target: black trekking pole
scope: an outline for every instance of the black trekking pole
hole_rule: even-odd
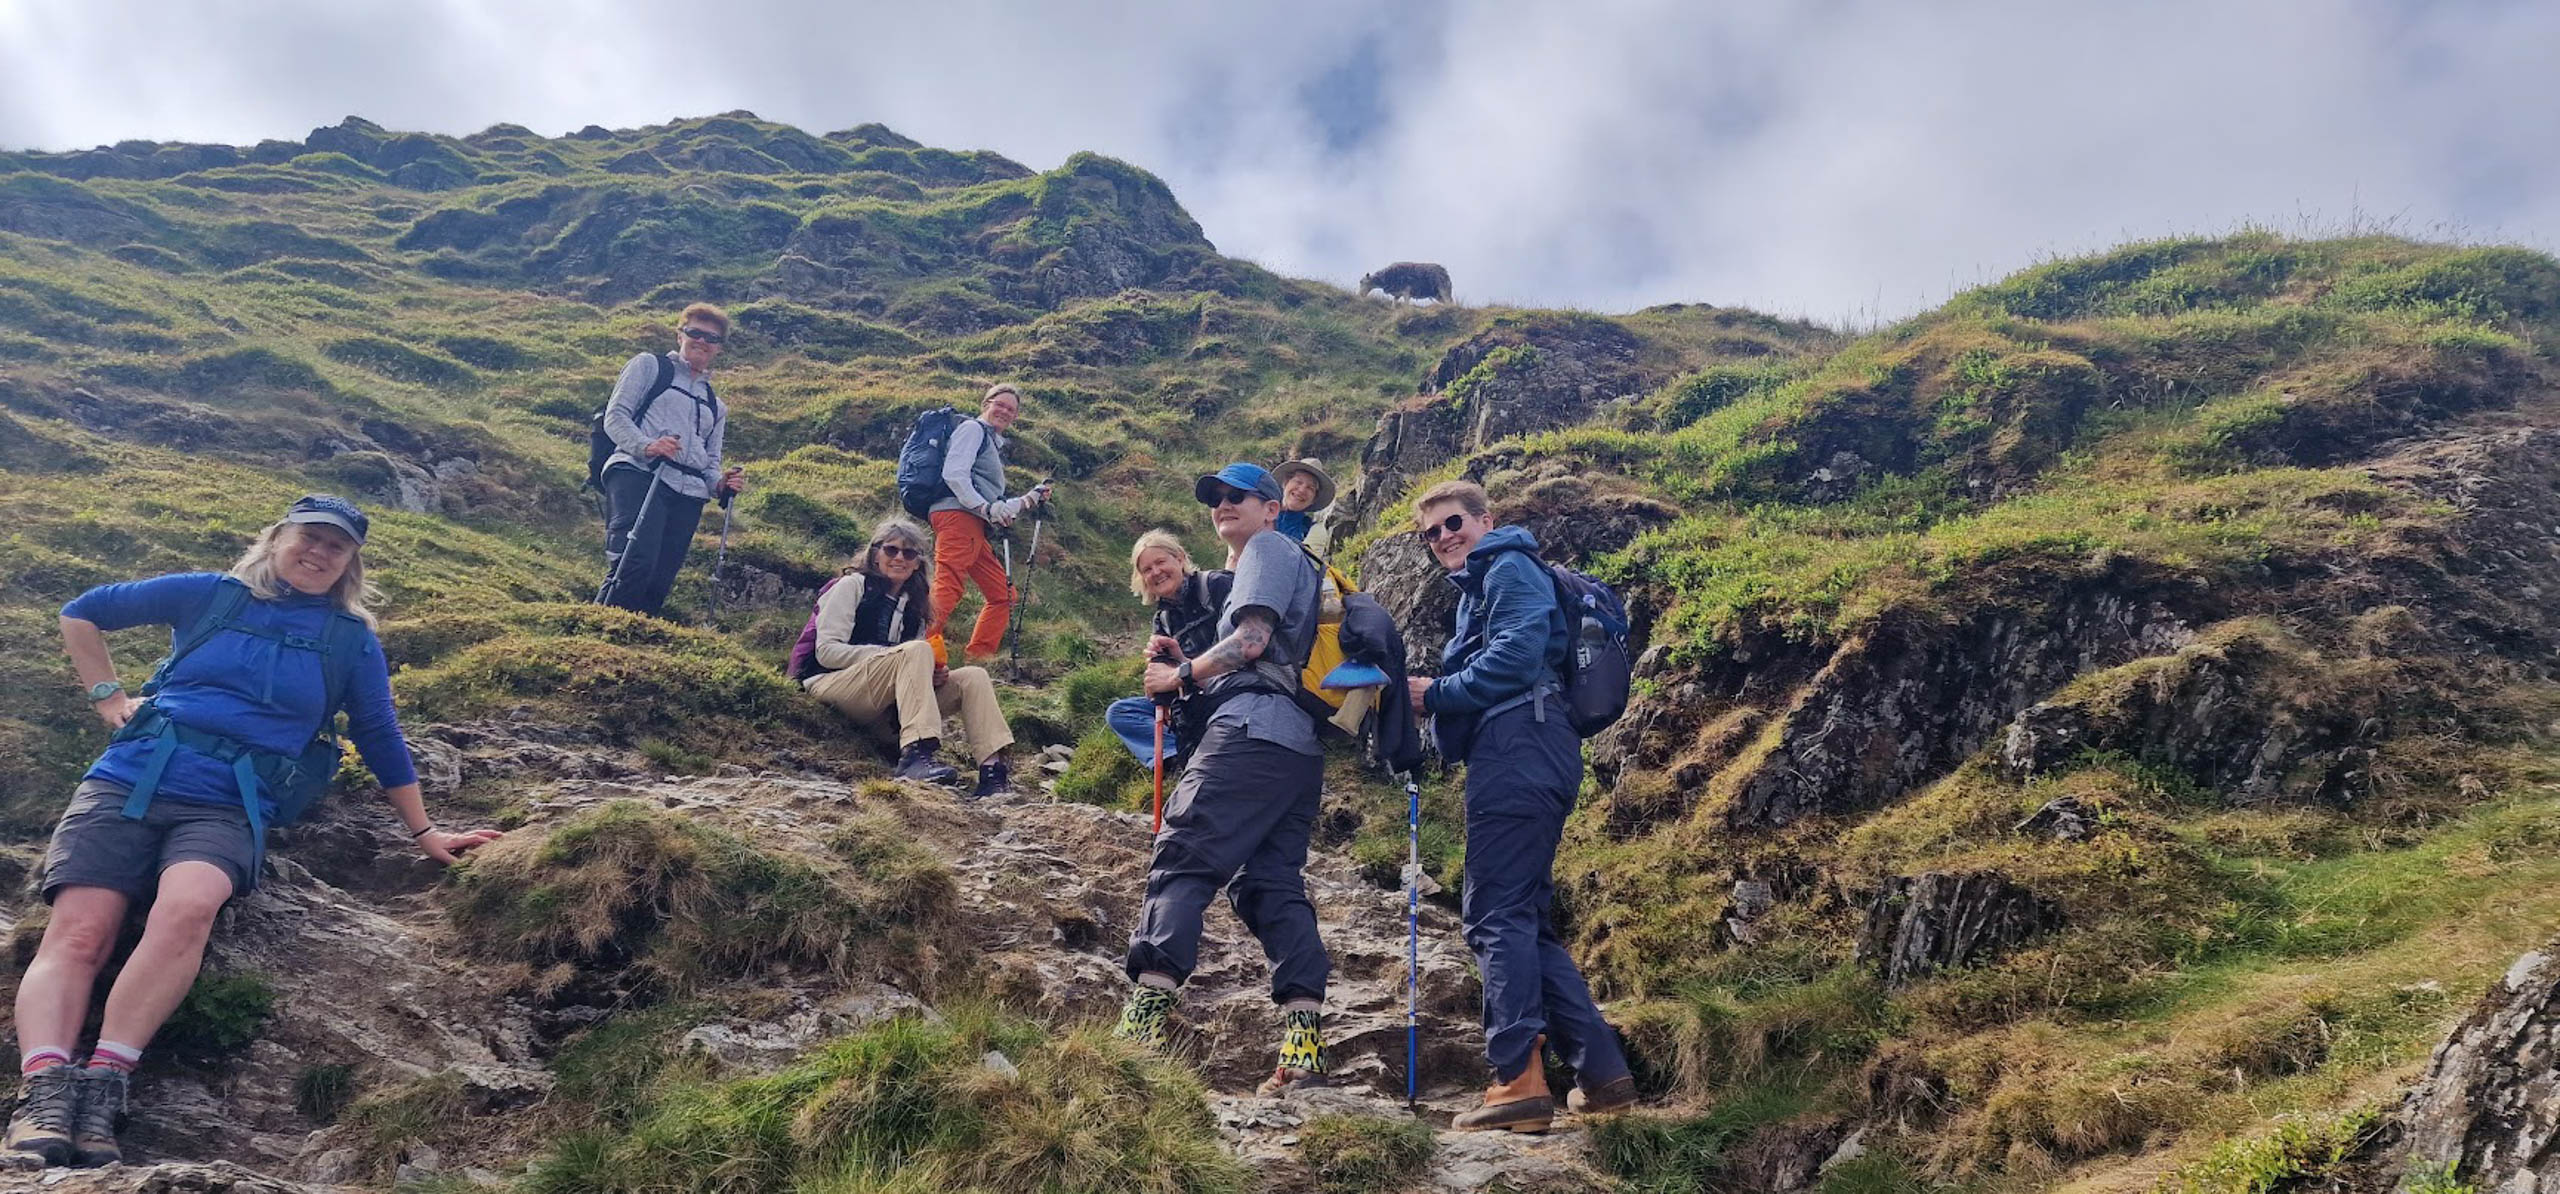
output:
[[[720,580],[725,563],[725,553],[728,545],[736,493],[723,489],[719,501],[723,514],[714,566],[710,581],[711,587],[708,622],[716,629],[722,593]]]
[[[1035,568],[1042,527],[1047,517],[1047,503],[1045,499],[1050,480],[1045,478],[1033,488],[1042,494],[1044,500],[1032,508],[1033,529],[1020,585],[1014,584],[1011,560],[1011,530],[1007,528],[1005,538],[1005,563],[1008,587],[1012,588],[1014,600],[1007,630],[1010,658],[1009,664],[1011,677],[1018,682],[1023,676],[1019,658],[1021,629],[1028,601],[1030,576]]]

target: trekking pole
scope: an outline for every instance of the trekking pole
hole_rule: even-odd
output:
[[[1408,1111],[1416,1111],[1418,1102],[1418,956],[1418,906],[1421,869],[1419,857],[1419,783],[1414,774],[1409,771],[1405,775],[1405,786],[1408,799],[1408,860],[1405,872],[1408,909]]]
[[[1153,833],[1160,836],[1163,824],[1163,796],[1165,763],[1164,740],[1173,698],[1171,694],[1158,693],[1153,695],[1155,706],[1154,796]],[[1170,654],[1159,654],[1154,661],[1169,664],[1174,662]]]
[[[715,559],[715,565],[710,579],[711,597],[707,622],[716,628],[722,593],[720,581],[725,562],[725,555],[729,540],[734,507],[735,492],[723,491],[719,501],[723,514]]]
[[[1028,552],[1025,557],[1022,584],[1014,586],[1010,557],[1011,538],[1009,527],[1006,539],[1007,586],[1014,588],[1014,602],[1007,632],[1012,677],[1018,681],[1022,675],[1019,657],[1021,628],[1027,604],[1030,578],[1036,566],[1036,557],[1043,525],[1047,517],[1046,506],[1045,502],[1032,509],[1033,529]],[[1044,479],[1040,486],[1044,487],[1049,483]]]

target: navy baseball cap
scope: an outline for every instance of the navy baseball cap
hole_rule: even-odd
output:
[[[1279,481],[1267,470],[1250,462],[1234,462],[1215,472],[1200,476],[1195,482],[1195,499],[1206,505],[1214,503],[1218,488],[1224,487],[1249,492],[1264,500],[1277,502],[1283,499]]]
[[[344,531],[360,545],[364,543],[369,525],[368,517],[350,501],[331,495],[305,495],[291,506],[283,520],[289,523],[328,525]]]

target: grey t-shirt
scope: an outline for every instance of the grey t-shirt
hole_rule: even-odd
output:
[[[1247,736],[1308,755],[1321,753],[1313,722],[1284,688],[1297,685],[1317,632],[1322,578],[1296,542],[1275,530],[1266,530],[1250,539],[1236,562],[1232,587],[1215,630],[1219,642],[1234,632],[1238,613],[1256,606],[1273,612],[1279,623],[1269,647],[1253,667],[1213,678],[1202,689],[1213,698],[1234,689],[1246,689],[1224,701],[1210,722],[1240,722]]]

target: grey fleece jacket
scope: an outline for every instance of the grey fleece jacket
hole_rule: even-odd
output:
[[[704,374],[695,372],[677,356],[665,354],[673,370],[669,386],[636,423],[633,417],[653,377],[652,353],[642,353],[629,360],[617,380],[605,411],[604,430],[619,450],[607,461],[607,467],[624,466],[647,468],[655,459],[645,455],[646,445],[665,434],[677,435],[681,445],[670,466],[656,469],[659,481],[683,496],[709,500],[721,472],[726,412]]]

